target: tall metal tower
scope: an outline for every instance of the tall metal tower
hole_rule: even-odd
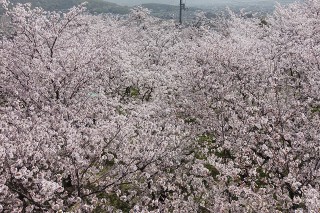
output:
[[[179,20],[180,26],[182,23],[182,11],[185,10],[186,10],[186,6],[184,2],[183,4],[183,0],[180,0],[180,7]]]

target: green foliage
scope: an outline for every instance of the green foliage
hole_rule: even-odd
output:
[[[294,208],[297,209],[302,209],[307,210],[307,205],[304,203],[300,203],[298,204],[294,204]]]
[[[115,161],[113,160],[105,160],[105,166],[108,167],[112,167],[115,163]]]
[[[231,153],[231,151],[227,149],[223,149],[221,152],[217,151],[215,153],[216,156],[224,159],[230,159],[234,160],[235,158]]]
[[[261,168],[263,167],[258,167],[256,170],[256,171],[258,174],[260,178],[265,178],[269,177],[267,173]]]
[[[278,205],[277,204],[276,210],[281,211],[279,212],[283,212],[283,210],[282,206]]]
[[[196,151],[198,152],[194,152],[194,157],[199,160],[207,160],[207,156],[203,153],[200,151]]]
[[[216,149],[215,143],[216,141],[214,134],[212,133],[206,133],[199,135],[196,139],[196,148],[195,148],[191,151],[194,153],[194,157],[197,159],[202,160],[207,160],[207,158],[208,154],[212,154],[214,152],[212,151]],[[208,148],[209,152],[208,153],[204,153],[201,149],[203,148]]]
[[[0,107],[3,106],[4,106],[8,103],[5,96],[3,94],[2,96],[0,92]]]
[[[133,188],[132,184],[128,183],[124,183],[120,185],[120,190],[126,192],[132,189]]]
[[[138,87],[132,86],[128,86],[130,87],[127,87],[125,91],[125,95],[129,97],[136,98],[140,95],[140,89]]]
[[[267,178],[269,178],[269,175],[264,171],[262,167],[258,167],[256,170],[256,171],[258,175],[257,180],[255,182],[258,188],[264,188],[267,184],[265,180]]]
[[[184,122],[188,124],[192,124],[197,123],[197,119],[193,117],[188,117],[184,119]]]
[[[277,200],[277,196],[274,192],[273,197],[274,198],[272,199]]]
[[[123,213],[129,212],[132,207],[129,203],[123,201],[116,195],[118,194],[112,193],[108,194],[104,193],[101,193],[96,196],[101,199],[104,198],[108,200],[109,204],[110,205],[117,209],[122,210]],[[100,207],[96,208],[94,212],[100,212],[101,209],[102,211],[101,207],[99,208]]]
[[[312,107],[311,110],[312,113],[320,113],[320,106],[314,106],[316,107]]]
[[[178,112],[177,115],[177,117],[181,119],[187,124],[194,124],[198,123],[197,118],[196,118],[193,116],[187,113],[183,112]]]
[[[236,195],[231,195],[231,200],[236,201],[240,200],[239,199]]]
[[[198,140],[199,144],[210,144],[215,143],[215,138],[214,134],[210,133],[206,133],[204,134],[203,134],[199,136],[198,135]]]
[[[255,180],[257,181],[255,182],[258,188],[262,188],[266,187],[267,183],[264,181],[260,179],[257,179],[259,180]]]
[[[219,169],[216,169],[213,165],[209,164],[204,164],[204,167],[208,169],[210,171],[210,175],[216,180],[217,180],[217,176],[221,173],[217,170]]]

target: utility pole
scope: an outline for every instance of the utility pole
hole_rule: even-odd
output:
[[[183,4],[183,0],[180,0],[180,7],[179,20],[180,26],[182,23],[182,10],[185,10],[186,9],[185,4],[184,2]]]

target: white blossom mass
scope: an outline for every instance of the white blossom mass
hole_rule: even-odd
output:
[[[172,20],[164,20],[151,16],[148,8],[134,7],[128,16],[102,15],[92,15],[86,12],[85,3],[62,12],[50,12],[26,3],[13,6],[2,0],[4,15],[1,20],[0,33],[0,213],[25,212],[155,212],[218,212],[320,212],[320,0],[307,0],[284,6],[277,6],[272,15],[248,17],[244,14],[229,12],[228,16],[208,18],[200,12],[190,24],[180,25]]]

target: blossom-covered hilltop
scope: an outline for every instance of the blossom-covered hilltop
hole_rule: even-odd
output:
[[[74,7],[66,12],[47,12],[40,8],[33,8],[28,4],[11,7],[6,0],[1,0],[6,14],[1,24],[0,57],[0,212],[247,212],[320,212],[320,0],[309,0],[283,7],[279,5],[273,14],[264,18],[250,18],[230,12],[230,19],[219,18],[211,20],[199,14],[194,25],[186,27],[152,17],[149,10],[139,7],[133,9],[127,18],[104,16],[92,16],[85,12],[85,5]]]

